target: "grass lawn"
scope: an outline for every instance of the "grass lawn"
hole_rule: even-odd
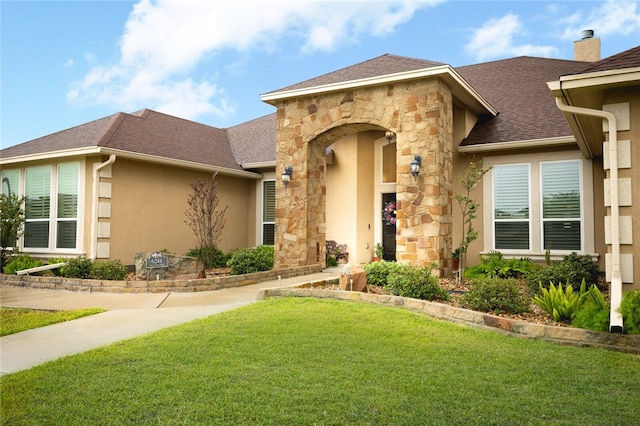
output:
[[[65,425],[174,424],[234,425],[241,424],[305,425],[318,424],[366,424],[383,425],[502,424],[637,425],[640,411],[640,357],[601,349],[569,347],[511,337],[440,321],[407,310],[345,301],[289,298],[269,300],[74,356],[0,378],[1,424]]]
[[[58,311],[38,310],[23,308],[16,308],[0,307],[0,336],[3,336],[61,322],[68,321],[106,311],[101,308],[91,308],[66,311]]]

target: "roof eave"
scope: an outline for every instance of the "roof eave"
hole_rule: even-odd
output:
[[[107,155],[114,154],[121,158],[165,165],[169,166],[209,172],[217,172],[223,175],[231,176],[254,179],[259,179],[263,176],[259,173],[251,172],[243,170],[239,170],[221,166],[211,165],[189,161],[138,153],[122,150],[103,148],[99,153]]]
[[[458,146],[458,152],[463,154],[474,153],[485,153],[501,151],[521,149],[544,148],[568,146],[576,146],[576,139],[572,136],[564,136],[559,137],[525,140],[488,143],[464,146]]]
[[[77,148],[66,150],[44,152],[4,158],[0,158],[0,165],[14,164],[18,163],[27,162],[39,161],[60,158],[100,154],[102,149],[101,147],[91,146],[93,147],[81,148]]]
[[[267,93],[260,96],[261,100],[272,105],[276,105],[276,101],[299,97],[307,97],[332,92],[350,90],[362,87],[381,85],[425,78],[441,78],[451,86],[455,96],[472,107],[477,113],[497,116],[497,111],[470,85],[452,68],[448,64],[424,69],[408,71],[373,77],[311,87]]]

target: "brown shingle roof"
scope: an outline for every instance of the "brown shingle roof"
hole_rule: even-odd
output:
[[[625,51],[601,60],[590,65],[580,71],[580,74],[603,71],[608,71],[629,68],[640,67],[640,46],[638,46]]]
[[[520,57],[455,68],[499,113],[498,116],[478,122],[468,137],[460,145],[471,145],[498,142],[504,142],[568,136],[572,133],[561,111],[556,107],[554,97],[546,85],[547,81],[557,80],[560,76],[584,69],[585,63],[575,61],[528,57]]]
[[[276,158],[276,114],[273,113],[265,116],[227,129],[228,136],[238,162],[242,165],[252,163],[275,162]]]
[[[89,147],[98,146],[100,139],[116,126],[122,119],[124,114],[120,113],[119,113],[96,120],[65,130],[61,131],[26,142],[3,149],[0,153],[0,158],[5,158],[59,151],[85,148]]]
[[[289,86],[274,91],[267,94],[275,94],[279,92],[302,89],[352,81],[357,80],[378,77],[398,73],[426,69],[443,65],[443,63],[388,54],[380,56],[330,73],[329,73]]]
[[[119,113],[8,148],[0,151],[0,157],[4,158],[94,147],[101,147],[169,159],[239,170],[242,170],[235,158],[225,130],[145,109],[132,114]]]

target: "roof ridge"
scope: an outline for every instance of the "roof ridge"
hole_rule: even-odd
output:
[[[97,147],[103,146],[107,146],[108,141],[115,132],[120,125],[128,114],[123,112],[119,112],[111,116],[110,124],[107,127],[103,134],[98,141],[96,145]]]

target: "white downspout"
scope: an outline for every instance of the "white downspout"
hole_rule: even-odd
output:
[[[561,97],[556,97],[556,103],[559,109],[563,111],[575,114],[584,115],[602,118],[608,120],[609,136],[610,193],[611,225],[610,236],[611,234],[611,255],[612,259],[611,264],[611,281],[610,296],[611,300],[610,323],[610,332],[617,332],[621,333],[623,330],[623,321],[622,316],[618,311],[622,298],[622,286],[620,252],[619,217],[618,169],[617,124],[615,116],[611,113],[606,111],[572,106],[567,105]]]
[[[91,236],[90,259],[95,260],[97,255],[97,244],[98,222],[99,198],[99,172],[104,168],[114,163],[116,159],[116,154],[111,154],[108,160],[100,164],[94,163],[93,168],[93,184],[94,182],[92,193],[92,211]]]

